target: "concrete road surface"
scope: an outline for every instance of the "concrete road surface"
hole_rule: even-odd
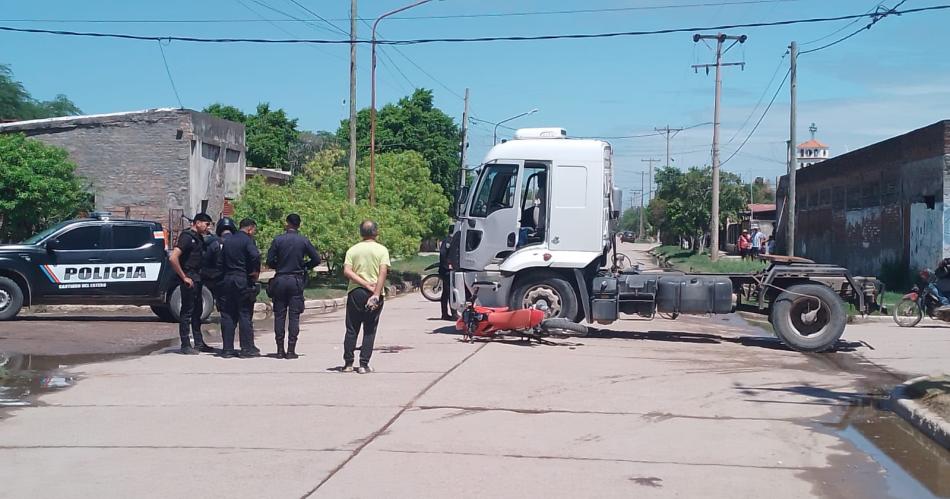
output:
[[[916,497],[950,494],[950,459],[939,449],[898,451],[917,460],[909,464],[875,448],[876,437],[864,437],[870,423],[897,427],[866,406],[904,378],[943,367],[950,351],[950,329],[899,330],[886,325],[848,328],[841,352],[810,356],[792,352],[735,316],[648,321],[622,320],[590,338],[561,338],[545,344],[506,340],[464,344],[449,323],[437,321],[439,306],[412,295],[387,302],[372,364],[378,372],[366,375],[340,373],[343,313],[306,317],[298,361],[263,358],[244,360],[162,353],[74,367],[76,386],[41,397],[38,405],[6,413],[0,421],[0,496],[7,497],[520,497]],[[915,436],[878,432],[902,445]],[[265,352],[274,351],[269,337],[257,340]]]

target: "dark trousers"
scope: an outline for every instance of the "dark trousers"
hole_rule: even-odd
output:
[[[374,310],[367,310],[365,305],[373,293],[363,288],[357,288],[350,292],[347,298],[345,323],[346,327],[343,361],[347,365],[352,365],[354,361],[354,354],[357,340],[361,327],[363,332],[363,338],[360,350],[360,366],[368,366],[372,355],[377,327],[383,306],[383,300],[381,299],[378,307]]]
[[[439,275],[442,281],[442,291],[440,300],[441,304],[441,313],[443,317],[454,316],[449,306],[451,289],[450,288],[450,279],[448,273],[440,273]]]
[[[180,287],[181,306],[179,324],[179,333],[182,346],[186,346],[190,345],[189,330],[193,336],[195,346],[199,346],[203,343],[203,339],[201,329],[203,311],[202,282],[195,280],[194,286],[190,288],[183,283]]]
[[[234,351],[235,330],[239,329],[239,338],[241,351],[248,351],[254,347],[254,342],[252,321],[253,315],[253,302],[248,306],[247,294],[248,284],[246,277],[242,275],[226,276],[219,287],[221,296],[219,300],[223,343],[222,350],[229,352]]]
[[[296,344],[299,333],[300,315],[305,310],[304,299],[304,277],[300,275],[288,275],[275,276],[275,281],[272,285],[275,339],[282,347],[285,333],[285,324],[289,333],[288,344],[292,346]],[[287,323],[287,313],[289,309],[289,323]]]

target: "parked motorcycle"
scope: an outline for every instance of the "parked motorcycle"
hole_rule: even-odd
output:
[[[923,286],[915,285],[910,292],[904,295],[894,308],[893,317],[895,322],[902,327],[914,327],[921,321],[925,314],[932,319],[950,322],[950,308],[943,309],[939,299],[933,292],[929,285],[936,284],[937,280],[932,272],[925,270],[920,273]]]
[[[425,275],[420,282],[420,291],[427,300],[437,302],[441,300],[442,291],[444,284],[442,277],[438,272]],[[425,268],[425,271],[429,271],[434,269],[438,269],[438,263],[434,263]]]

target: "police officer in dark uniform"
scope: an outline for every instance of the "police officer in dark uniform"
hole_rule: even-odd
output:
[[[170,263],[181,282],[180,288],[181,305],[179,321],[179,331],[181,342],[180,352],[184,354],[193,355],[199,352],[214,352],[213,348],[204,343],[201,331],[201,326],[203,311],[202,280],[200,274],[205,246],[204,239],[210,228],[212,220],[210,216],[204,213],[197,213],[192,222],[192,226],[180,234],[170,257]],[[194,347],[193,349],[189,336],[189,328],[194,338]]]
[[[256,224],[254,220],[245,218],[239,223],[239,231],[225,239],[221,251],[221,280],[219,288],[221,297],[219,299],[223,340],[222,357],[233,357],[237,355],[243,357],[252,357],[259,356],[260,352],[254,345],[252,322],[252,311],[243,305],[247,300],[248,289],[253,289],[260,272],[260,254],[253,237],[256,232]],[[238,355],[234,348],[235,326],[239,326],[241,351]]]
[[[304,288],[308,271],[318,265],[321,261],[318,253],[308,238],[299,233],[301,218],[296,214],[289,214],[286,219],[286,232],[276,237],[270,246],[267,256],[267,265],[276,271],[276,275],[268,285],[268,291],[272,298],[275,323],[274,327],[278,358],[298,359],[295,349],[299,333],[299,318],[304,309]],[[290,312],[288,329],[289,333],[286,353],[284,347],[284,332],[288,308]],[[304,262],[304,257],[308,257],[308,261]]]
[[[204,286],[210,289],[215,296],[217,302],[219,292],[218,288],[221,280],[221,250],[223,246],[223,241],[239,230],[231,217],[223,217],[217,223],[214,234],[205,237],[205,248],[201,272],[202,281]]]
[[[448,234],[442,241],[439,250],[439,255],[438,270],[439,276],[442,281],[442,293],[440,298],[441,306],[441,320],[455,321],[454,313],[451,310],[449,302],[451,293],[450,284],[451,265],[449,259],[452,241],[452,234]]]

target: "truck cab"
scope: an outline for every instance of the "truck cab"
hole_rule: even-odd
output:
[[[494,289],[479,289],[479,301],[486,306],[510,306],[516,308],[542,304],[554,314],[575,319],[581,311],[579,299],[584,286],[574,271],[594,271],[606,262],[606,253],[611,244],[611,225],[618,217],[621,204],[620,191],[613,186],[612,150],[608,143],[598,140],[568,139],[565,129],[557,128],[518,129],[513,139],[493,147],[485,157],[476,180],[467,191],[459,208],[458,229],[460,233],[458,272],[453,280],[452,303],[459,306],[475,281],[496,283]]]

